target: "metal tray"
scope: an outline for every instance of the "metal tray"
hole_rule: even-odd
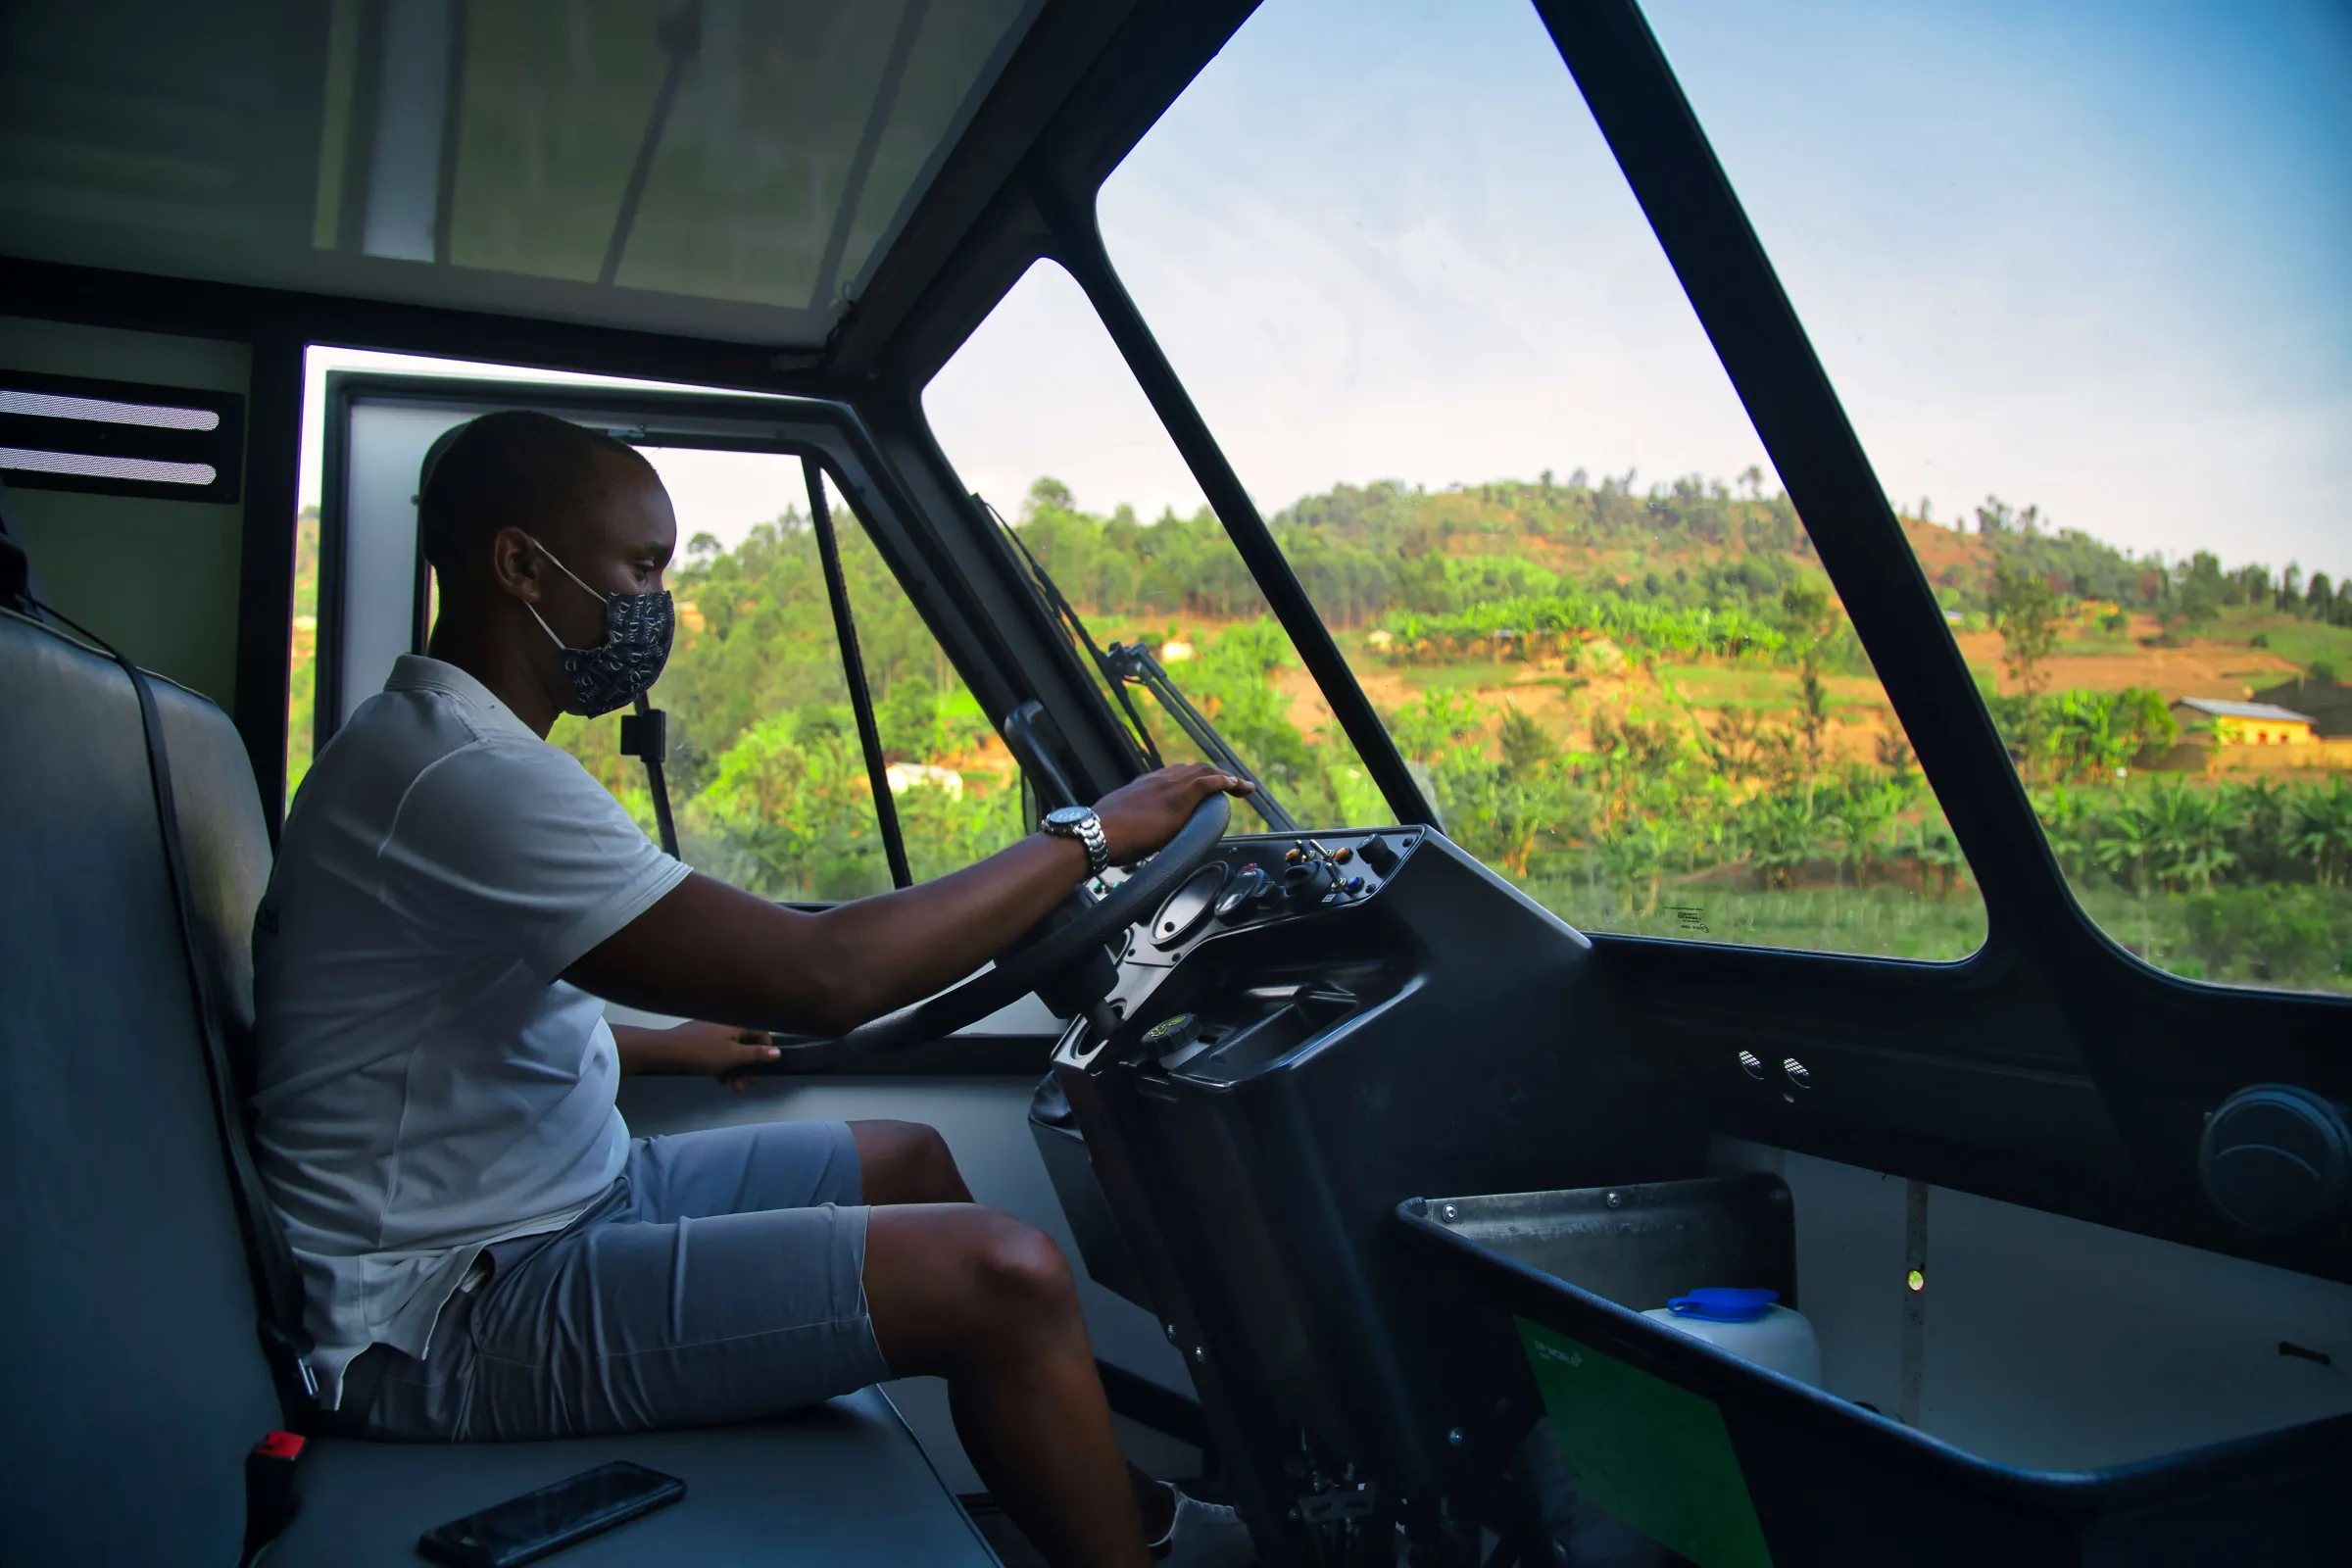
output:
[[[1428,1200],[1427,1218],[1465,1241],[1635,1311],[1665,1306],[1669,1299],[1700,1285],[1775,1289],[1786,1305],[1798,1306],[1793,1208],[1787,1183],[1772,1173],[1741,1176]]]

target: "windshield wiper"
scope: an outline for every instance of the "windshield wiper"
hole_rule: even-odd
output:
[[[1278,832],[1298,832],[1300,827],[1204,715],[1188,699],[1146,645],[1113,643],[1102,662],[1107,675],[1120,685],[1136,684],[1151,692],[1163,710],[1202,753],[1206,759],[1225,771],[1256,786],[1253,794],[1247,798],[1271,829]]]
[[[1096,644],[1079,613],[1016,531],[987,500],[974,493],[973,500],[995,520],[1023,562],[1045,601],[1084,650],[1122,708],[1145,759],[1153,769],[1165,765],[1149,730],[1126,691],[1132,683],[1148,690],[1207,760],[1226,772],[1255,786],[1248,800],[1272,831],[1298,832],[1298,824],[1271,794],[1265,784],[1185,696],[1145,645],[1112,644],[1107,656]]]

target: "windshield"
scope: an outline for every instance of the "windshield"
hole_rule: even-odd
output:
[[[1057,264],[1036,263],[924,389],[924,408],[935,434],[966,486],[997,511],[1063,620],[1083,623],[1102,659],[1081,655],[1102,680],[1104,699],[1134,730],[1147,760],[1238,762],[1264,785],[1292,822],[1306,829],[1387,825],[1397,820],[1347,738],[1217,515],[1209,507],[1082,290]],[[1108,668],[1113,644],[1125,651],[1118,675]]]
[[[1809,535],[1541,21],[1524,0],[1466,0],[1442,8],[1363,8],[1323,0],[1274,0],[1259,8],[1102,186],[1099,215],[1108,255],[1453,841],[1581,929],[1934,959],[1964,958],[1984,941],[1984,907],[1932,787]]]
[[[1791,294],[1980,684],[2076,901],[2119,945],[2177,975],[2245,985],[2352,992],[2352,543],[2341,503],[2352,466],[2352,305],[2342,282],[2352,213],[2352,14],[2337,0],[2263,4],[1871,7],[1848,0],[1789,0],[1770,13],[1704,0],[1650,0],[1658,35]]]

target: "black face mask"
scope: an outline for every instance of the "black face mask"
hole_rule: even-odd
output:
[[[585,717],[602,716],[631,703],[657,681],[667,660],[674,632],[674,612],[669,592],[602,594],[588,585],[534,539],[534,546],[584,591],[599,599],[606,608],[607,634],[602,645],[586,649],[567,648],[532,606],[526,606],[555,642],[571,690],[564,710]]]

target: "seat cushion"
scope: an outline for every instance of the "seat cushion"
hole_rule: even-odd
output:
[[[996,1565],[999,1561],[939,1477],[885,1394],[869,1388],[785,1419],[692,1431],[560,1442],[450,1446],[314,1440],[300,1463],[300,1514],[265,1559],[265,1568],[415,1568],[417,1537],[436,1526],[617,1458],[683,1479],[685,1499],[562,1554],[565,1568],[686,1563],[715,1567],[759,1563]]]

